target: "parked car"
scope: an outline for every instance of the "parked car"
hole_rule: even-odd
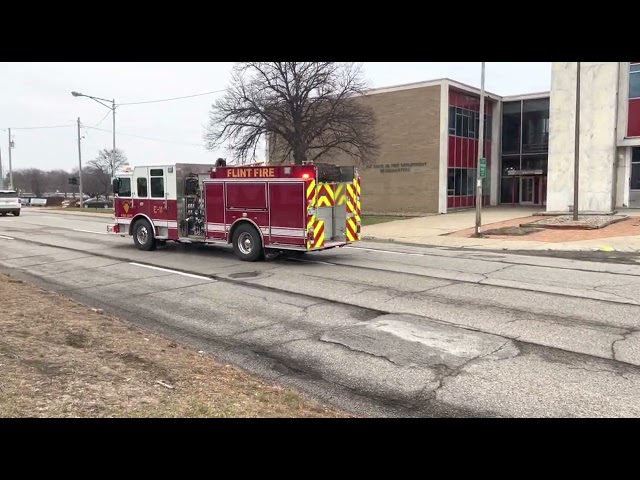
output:
[[[75,207],[79,206],[79,199],[67,199],[62,202],[61,205],[62,208]]]
[[[15,190],[0,190],[0,215],[4,216],[8,213],[11,213],[15,216],[19,216],[21,211],[21,204],[20,200],[19,195]]]
[[[109,201],[104,199],[93,198],[91,199],[85,200],[83,203],[84,208],[109,208],[112,206],[112,202]],[[78,207],[79,205],[79,201],[77,205]]]

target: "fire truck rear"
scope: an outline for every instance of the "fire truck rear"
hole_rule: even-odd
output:
[[[295,166],[228,166],[221,160],[215,165],[182,164],[148,167],[129,167],[117,172],[113,180],[115,217],[115,224],[108,227],[109,234],[131,235],[137,248],[148,251],[167,241],[189,243],[232,244],[234,252],[241,260],[254,261],[263,258],[265,253],[288,251],[309,252],[341,247],[361,239],[361,183],[356,168],[322,164]]]

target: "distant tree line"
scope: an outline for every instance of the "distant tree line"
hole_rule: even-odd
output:
[[[29,193],[39,196],[49,193],[54,193],[58,192],[67,196],[77,195],[79,191],[79,186],[69,184],[69,178],[79,177],[78,167],[69,171],[60,169],[46,171],[35,168],[13,170],[13,187],[23,193]],[[111,150],[103,148],[93,160],[89,161],[83,169],[82,177],[83,183],[83,193],[91,196],[100,195],[106,195],[110,194],[112,173],[111,168]],[[116,155],[115,170],[129,164],[125,154],[120,150],[116,149]],[[9,172],[5,174],[5,186],[9,187]]]

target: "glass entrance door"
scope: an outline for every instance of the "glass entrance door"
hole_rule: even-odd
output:
[[[534,204],[535,198],[534,187],[535,183],[534,181],[534,177],[520,177],[520,204],[528,205],[529,204]]]
[[[634,208],[640,208],[640,147],[633,147],[632,150],[631,175],[630,180],[629,207]]]

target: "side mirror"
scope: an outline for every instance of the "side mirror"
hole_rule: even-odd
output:
[[[120,183],[118,178],[114,178],[112,182],[113,191],[114,195],[120,194],[119,193],[119,183]]]

